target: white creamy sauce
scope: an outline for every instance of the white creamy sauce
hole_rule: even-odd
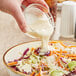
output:
[[[18,65],[20,66],[16,66],[20,71],[24,71],[23,70],[28,73],[29,72],[31,72],[31,68],[32,69],[30,64],[27,64],[27,62],[24,66],[22,63],[22,61],[18,61]]]
[[[28,12],[27,10],[25,15],[26,23],[28,26],[29,27],[33,30],[32,31],[28,31],[28,35],[29,34],[33,36],[38,37],[42,40],[41,49],[42,47],[41,52],[42,53],[44,53],[48,51],[48,43],[49,39],[53,32],[53,25],[50,23],[48,18],[45,13],[39,14],[41,15],[37,14],[33,14],[33,10],[32,9],[32,13],[28,13]],[[39,11],[40,13],[40,10],[36,8],[37,12],[36,10],[37,13]]]

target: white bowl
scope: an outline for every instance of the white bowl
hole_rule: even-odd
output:
[[[23,53],[25,50],[25,49],[34,47],[35,48],[40,46],[41,44],[41,42],[39,41],[31,41],[33,42],[28,42],[17,45],[11,48],[6,51],[3,57],[3,61],[6,66],[8,71],[10,75],[11,76],[26,76],[26,75],[20,72],[16,71],[15,70],[11,68],[7,65],[8,61],[12,61],[21,57],[21,54],[20,56],[19,52]],[[74,42],[72,42],[64,41],[65,45],[67,42],[67,44],[76,45],[76,43]]]

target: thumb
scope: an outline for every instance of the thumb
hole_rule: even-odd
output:
[[[12,14],[16,20],[20,28],[23,32],[26,32],[26,24],[24,16],[21,8],[20,9],[20,5],[19,7],[16,7]]]

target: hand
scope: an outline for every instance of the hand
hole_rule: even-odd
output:
[[[41,4],[48,9],[48,5],[46,4],[44,0],[0,0],[0,10],[1,10],[10,14],[15,18],[20,28],[23,32],[26,32],[27,30],[25,19],[21,8],[21,4],[24,4],[22,5],[28,6],[28,5],[33,3],[37,3]]]

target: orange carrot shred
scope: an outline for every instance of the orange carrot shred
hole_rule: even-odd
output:
[[[62,51],[62,53],[67,53],[67,51]],[[58,53],[60,53],[60,51],[55,51]]]
[[[35,50],[35,48],[31,48],[31,51]]]
[[[69,46],[69,48],[76,47],[76,46]]]
[[[40,72],[42,70],[41,66],[40,68]]]
[[[60,54],[62,54],[62,49],[60,49]]]
[[[48,42],[51,43],[59,43],[56,41],[50,41],[52,42]]]
[[[32,72],[30,76],[33,76],[35,73],[36,72]]]
[[[41,76],[40,72],[39,75],[40,76]]]
[[[17,64],[17,62],[13,62],[6,64],[9,66],[13,66]]]
[[[59,57],[55,60],[58,62],[61,56],[59,54]]]
[[[58,61],[58,64],[62,69],[63,67],[60,62],[61,61]]]
[[[52,51],[52,54],[56,54],[56,51]]]
[[[52,51],[51,50],[49,56],[53,55],[52,54]]]
[[[76,59],[76,57],[70,57],[70,59]]]
[[[55,47],[55,49],[58,49],[58,47]]]
[[[56,61],[59,61],[60,57],[61,59],[62,53],[62,49],[60,49],[60,54],[58,58],[57,57]]]
[[[69,71],[69,69],[65,67],[65,69],[63,70]]]
[[[63,57],[68,58],[66,56],[62,55],[60,56]],[[55,54],[59,56],[61,54]]]
[[[40,72],[35,76],[41,76]]]
[[[66,48],[67,46],[62,43],[64,42],[58,41],[53,41],[48,43],[59,43],[64,47]]]
[[[56,53],[56,55],[60,56],[59,55],[61,54]]]
[[[67,46],[63,44],[64,43],[60,41],[59,43],[64,47],[66,48]]]
[[[76,54],[68,54],[65,56],[72,57],[76,57]]]

